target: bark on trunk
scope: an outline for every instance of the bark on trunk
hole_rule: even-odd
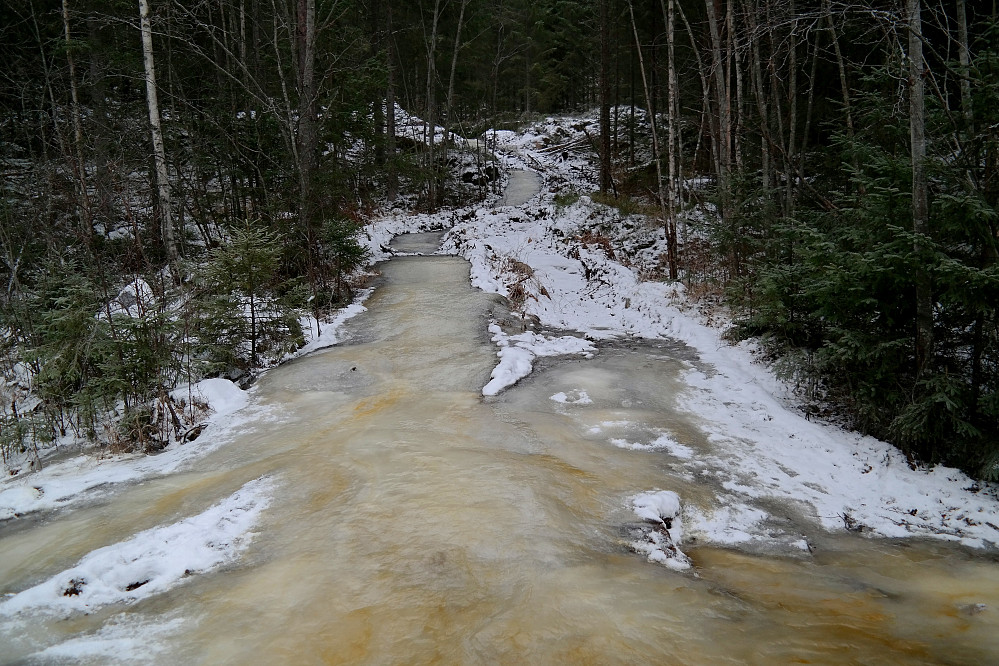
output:
[[[969,136],[974,134],[974,119],[971,94],[970,67],[970,56],[966,6],[965,0],[957,0],[958,48],[960,71],[961,78],[960,85],[962,111]]]
[[[465,11],[470,0],[462,0],[458,20],[450,68],[448,88],[443,126],[445,127],[446,135],[448,142],[450,142],[450,138],[454,97],[454,90],[456,74],[456,67],[461,46],[461,34],[464,21]]]
[[[652,98],[642,52],[641,45],[634,14],[633,3],[629,0],[629,11],[635,43],[639,61],[639,66],[642,78],[644,92],[649,113],[653,147],[653,158],[655,163],[657,178],[657,193],[663,224],[669,228],[669,213],[666,202],[667,196],[664,190],[664,181],[661,160],[661,146],[659,140],[656,120],[654,115],[651,111],[652,105]]]
[[[606,193],[612,189],[611,164],[610,81],[610,51],[609,0],[600,0],[599,7],[600,37],[600,79],[599,83],[600,99],[600,191]]]
[[[431,211],[436,208],[438,195],[437,190],[437,172],[435,162],[435,150],[436,106],[435,94],[436,86],[436,46],[439,20],[441,11],[440,0],[435,0],[432,21],[431,33],[426,45],[427,62],[425,138],[428,147],[427,152],[427,166],[429,174],[428,185],[428,207]]]
[[[926,144],[925,139],[925,113],[923,72],[924,68],[921,23],[921,0],[907,0],[906,7],[909,54],[909,97],[912,180],[912,208],[913,232],[917,237],[914,249],[918,256],[921,252],[922,238],[929,235],[927,179],[925,169]],[[916,336],[915,345],[917,372],[921,374],[928,370],[929,362],[933,352],[933,307],[931,285],[928,273],[922,271],[916,274]]]
[[[296,8],[297,83],[298,103],[298,123],[296,137],[299,180],[299,221],[307,239],[307,267],[311,285],[317,285],[317,262],[314,256],[317,234],[312,187],[317,163],[318,133],[315,80],[315,17],[316,13],[315,0],[298,0]]]
[[[174,232],[170,193],[157,90],[154,56],[148,0],[139,0],[140,20],[140,27],[145,75],[148,114],[150,123],[161,226],[161,236],[167,258],[171,264],[177,260],[178,255]]]
[[[74,56],[71,35],[68,0],[62,0],[62,13],[71,98],[71,107],[74,136],[74,149],[73,154],[74,170],[77,189],[77,206],[81,233],[88,244],[92,238],[93,230],[90,212],[90,205],[87,188],[86,165],[84,161],[83,140],[83,134]]]
[[[850,145],[851,161],[855,171],[859,171],[859,160],[853,147],[855,133],[851,107],[851,99],[844,58],[841,50],[835,25],[831,11],[831,5],[829,0],[825,0],[824,4],[827,21],[838,69],[848,141]],[[861,189],[861,194],[865,193]]]
[[[717,135],[718,171],[718,182],[721,202],[720,211],[723,219],[728,215],[729,176],[731,167],[730,95],[728,81],[725,77],[722,53],[722,38],[719,20],[721,0],[705,0],[710,34],[712,71],[715,88],[718,118]]]
[[[386,102],[386,151],[389,156],[387,178],[387,196],[390,201],[395,201],[398,193],[398,179],[395,162],[396,142],[395,101],[395,38],[392,23],[392,9],[390,1],[386,5],[386,36],[387,42],[386,57],[387,79]]]

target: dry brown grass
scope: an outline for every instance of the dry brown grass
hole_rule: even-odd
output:
[[[584,247],[597,247],[603,250],[607,257],[613,260],[616,258],[611,239],[605,235],[597,233],[591,230],[588,230],[576,238]]]

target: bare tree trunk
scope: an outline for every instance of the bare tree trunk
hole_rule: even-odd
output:
[[[961,105],[968,133],[974,135],[974,117],[971,96],[970,65],[970,57],[966,5],[966,0],[956,0],[957,8],[959,69],[961,77],[960,83],[961,99]]]
[[[140,27],[145,75],[148,113],[150,124],[161,221],[161,234],[168,261],[173,264],[178,258],[174,232],[167,167],[161,124],[157,90],[151,27],[148,0],[139,0],[140,20]]]
[[[668,125],[667,148],[667,158],[668,166],[666,235],[667,239],[667,260],[671,280],[678,280],[678,237],[676,220],[680,201],[681,179],[679,164],[680,151],[678,126],[679,118],[679,91],[676,66],[675,45],[676,0],[667,0],[666,5],[662,7],[665,16],[667,39],[667,121]],[[660,0],[661,7],[664,0]]]
[[[531,113],[531,69],[532,65],[530,44],[529,43],[525,49],[525,104],[525,116],[529,117]]]
[[[736,38],[734,14],[735,0],[730,0],[726,6],[725,30],[726,34],[726,56],[725,79],[727,83],[726,100],[728,108],[730,135],[730,148],[732,152],[730,159],[734,159],[734,166],[737,172],[742,169],[741,133],[743,120],[742,115],[742,74],[736,44]],[[732,86],[734,80],[736,98],[733,106],[732,93]]]
[[[610,49],[609,0],[599,0],[600,58],[599,86],[600,100],[600,191],[605,194],[612,189],[611,162],[610,79]]]
[[[692,161],[696,164],[704,132],[703,129],[710,113],[710,89],[709,76],[696,41],[693,31],[681,4],[677,3],[676,8],[684,24],[693,53],[698,64],[698,73],[701,84],[702,100],[701,120],[697,136],[697,140],[693,154]]]
[[[666,225],[666,229],[670,230],[669,211],[667,207],[667,196],[664,190],[664,180],[662,172],[661,155],[661,148],[659,140],[656,120],[651,111],[652,105],[652,98],[648,82],[640,40],[635,19],[632,0],[628,0],[629,11],[635,42],[646,101],[649,113],[653,147],[653,156],[656,168],[658,201],[664,225]],[[675,267],[671,267],[671,276],[675,271]]]
[[[87,19],[88,36],[91,49],[89,71],[90,76],[89,99],[93,114],[93,160],[95,164],[95,177],[96,201],[92,208],[92,214],[110,216],[112,193],[108,146],[106,86],[105,71],[105,55],[102,48],[100,30],[96,19],[91,14]]]
[[[426,45],[427,61],[425,134],[427,145],[427,165],[430,175],[428,187],[428,207],[432,210],[437,206],[437,178],[434,147],[436,123],[436,111],[435,94],[437,73],[436,68],[436,46],[439,20],[441,11],[441,0],[435,0],[432,21],[431,33]]]
[[[307,243],[307,262],[310,284],[315,288],[317,281],[317,263],[314,256],[317,234],[314,210],[313,184],[317,162],[318,140],[318,123],[316,103],[315,71],[316,11],[315,0],[297,0],[296,15],[297,78],[298,108],[298,124],[296,136],[299,180],[299,223],[305,234]]]
[[[774,189],[774,182],[771,153],[772,139],[770,127],[771,122],[768,99],[764,91],[763,75],[759,45],[760,39],[756,14],[756,5],[746,0],[744,4],[744,10],[748,26],[750,37],[751,77],[756,104],[758,109],[761,134],[761,162],[762,182],[764,190],[769,193]]]
[[[927,178],[925,170],[926,145],[925,138],[925,112],[923,70],[924,66],[921,25],[921,0],[906,0],[906,18],[908,31],[910,136],[912,173],[912,207],[913,233],[917,236],[915,250],[917,254],[921,253],[922,238],[929,235]],[[933,305],[930,279],[928,272],[920,271],[916,276],[916,339],[915,344],[917,372],[922,375],[928,368],[933,352]]]
[[[705,0],[712,50],[712,75],[714,80],[718,118],[717,144],[718,150],[718,179],[721,202],[720,211],[723,218],[728,214],[729,200],[729,181],[731,166],[731,144],[730,95],[728,82],[724,74],[724,61],[722,57],[722,39],[719,18],[721,0]]]
[[[93,232],[92,222],[89,211],[90,207],[87,189],[86,166],[84,161],[83,136],[75,63],[74,52],[71,37],[68,0],[62,0],[62,13],[71,98],[71,107],[74,136],[74,147],[73,160],[75,164],[74,172],[76,177],[78,214],[80,218],[80,229],[86,242],[90,242]]]
[[[381,170],[385,170],[385,112],[382,95],[376,92],[374,97],[372,106],[375,136],[374,141],[374,154],[376,167]],[[381,14],[381,0],[371,0],[369,7],[368,15],[371,40],[371,56],[374,61],[379,57],[381,50],[384,46],[385,34],[382,29]]]
[[[443,125],[446,132],[446,139],[450,142],[451,120],[453,111],[454,91],[456,68],[459,53],[461,46],[460,40],[464,21],[465,11],[470,0],[462,0],[460,8],[450,69],[449,78],[448,91],[446,100],[445,113]]]
[[[840,46],[831,10],[830,0],[824,0],[824,4],[828,27],[837,63],[844,109],[847,137],[850,145],[851,159],[855,171],[859,171],[859,160],[854,147],[855,132],[851,107],[850,93],[844,58]]]
[[[396,143],[395,100],[395,36],[393,31],[391,2],[386,2],[386,36],[387,42],[386,57],[387,79],[386,102],[386,150],[389,157],[387,180],[387,194],[389,201],[395,201],[398,193],[398,178],[395,161]]]
[[[789,9],[791,16],[790,31],[788,37],[788,90],[789,106],[788,135],[785,153],[785,171],[786,191],[784,201],[784,212],[786,218],[793,215],[795,200],[795,177],[797,170],[795,163],[797,139],[798,109],[797,82],[798,75],[797,56],[797,17],[795,3],[791,0]]]
[[[804,183],[804,169],[806,152],[808,147],[808,141],[812,124],[814,105],[814,94],[817,71],[821,31],[816,31],[809,75],[809,81],[804,129],[802,134],[801,147],[798,156],[798,177],[799,183]]]

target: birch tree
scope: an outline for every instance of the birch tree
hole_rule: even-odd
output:
[[[139,0],[140,26],[145,77],[147,106],[154,160],[158,205],[160,214],[162,242],[169,262],[173,263],[179,258],[174,233],[170,193],[158,98],[149,4],[149,0]]]

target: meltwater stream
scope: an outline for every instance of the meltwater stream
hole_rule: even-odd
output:
[[[657,488],[676,490],[686,502],[710,506],[715,488],[677,473],[669,454],[615,448],[593,423],[630,421],[669,431],[695,452],[705,445],[694,416],[675,412],[672,396],[683,390],[677,375],[691,353],[671,344],[616,344],[603,349],[593,359],[553,362],[494,400],[480,396],[496,358],[486,332],[488,318],[505,318],[502,301],[468,286],[469,266],[461,258],[398,257],[379,266],[382,276],[365,313],[350,321],[348,342],[276,368],[260,381],[255,400],[273,407],[272,418],[248,425],[236,440],[203,459],[191,471],[127,488],[107,503],[63,514],[9,534],[3,565],[19,573],[5,576],[4,591],[21,589],[85,553],[144,529],[202,511],[250,480],[266,475],[275,481],[274,500],[263,514],[253,541],[237,562],[214,572],[193,575],[172,590],[134,604],[63,618],[28,618],[0,652],[0,662],[28,661],[43,648],[97,634],[106,626],[133,627],[129,657],[164,664],[446,664],[995,663],[999,655],[999,566],[979,556],[940,544],[867,540],[853,535],[808,534],[816,552],[791,558],[685,544],[695,569],[680,574],[650,563],[626,548],[621,527],[634,519],[626,499],[636,492]],[[585,389],[591,404],[558,404],[550,396]],[[107,653],[80,648],[74,661],[107,663]],[[419,249],[422,237],[406,239],[406,251]]]

